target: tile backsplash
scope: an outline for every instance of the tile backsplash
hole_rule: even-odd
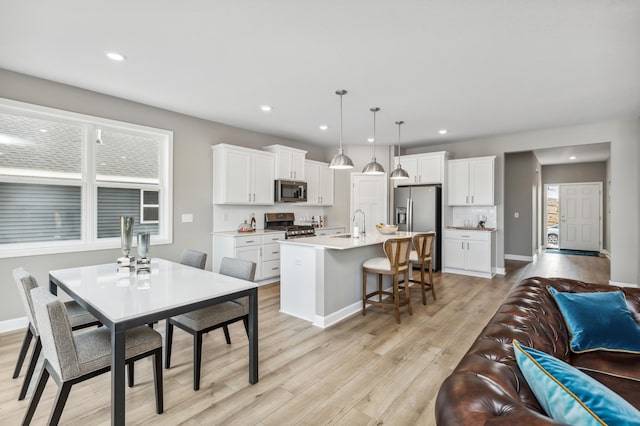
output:
[[[476,227],[481,219],[481,218],[486,217],[485,227],[492,228],[496,228],[497,221],[496,212],[496,206],[458,206],[452,208],[453,218],[452,217],[453,222],[450,226],[467,226]]]

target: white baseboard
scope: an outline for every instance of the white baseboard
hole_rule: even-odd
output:
[[[512,254],[505,254],[504,257],[506,260],[510,260],[523,261],[533,262],[534,260],[533,256],[514,255]]]
[[[27,316],[18,318],[0,321],[0,333],[3,333],[27,328],[29,323]]]
[[[498,275],[506,275],[506,270],[503,266],[502,268],[495,268],[495,273]]]
[[[362,313],[362,301],[359,301],[344,308],[325,317],[320,316],[316,314],[313,325],[323,329],[327,328],[359,312]]]
[[[614,286],[623,287],[632,287],[636,288],[640,287],[638,284],[628,283],[618,282],[610,280],[609,279],[609,284]]]
[[[607,259],[611,260],[611,257],[609,252],[607,252],[609,251],[604,249],[600,251],[600,254],[604,255]]]

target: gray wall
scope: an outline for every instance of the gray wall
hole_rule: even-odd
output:
[[[218,143],[226,143],[255,148],[273,144],[281,144],[307,150],[307,158],[320,161],[328,161],[325,149],[216,123],[77,88],[0,69],[0,97],[90,115],[174,131],[173,170],[174,189],[173,234],[173,245],[152,246],[151,255],[177,261],[182,250],[187,247],[211,253],[212,210],[212,153],[211,146]],[[119,250],[101,250],[94,251],[0,259],[0,321],[25,316],[24,311],[12,278],[12,270],[21,265],[37,277],[40,284],[46,284],[49,270],[92,264],[113,262],[120,254]],[[194,223],[180,223],[182,213],[193,213]],[[211,269],[210,258],[206,268]]]
[[[554,165],[546,165],[542,166],[542,179],[543,185],[549,184],[572,183],[585,183],[598,182],[602,183],[603,190],[603,194],[602,198],[603,202],[602,211],[605,212],[609,211],[608,205],[609,191],[607,183],[607,162],[591,162],[589,163],[582,163]],[[603,214],[603,248],[609,250],[608,246],[607,219],[608,214]]]
[[[639,245],[638,241],[639,217],[639,177],[638,173],[640,134],[638,127],[638,117],[533,131],[499,136],[411,148],[406,150],[407,154],[442,151],[449,151],[451,158],[462,158],[487,155],[496,155],[496,194],[495,198],[498,214],[497,255],[499,267],[504,267],[505,240],[514,238],[504,232],[504,154],[539,149],[607,142],[611,142],[610,175],[611,184],[610,203],[611,212],[607,231],[610,237],[609,251],[611,256],[611,281],[622,283],[639,283]]]
[[[537,197],[538,186],[537,179],[539,163],[531,150],[526,152],[505,154],[504,167],[504,233],[510,237],[505,239],[504,251],[506,256],[510,255],[531,257],[535,254],[538,242],[535,236],[536,231]],[[513,217],[517,211],[519,218]]]

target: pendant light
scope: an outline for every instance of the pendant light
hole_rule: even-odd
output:
[[[343,95],[347,94],[347,90],[339,90],[335,93],[340,96],[340,145],[339,152],[332,159],[329,165],[329,168],[336,169],[350,169],[354,167],[352,160],[344,154],[343,144],[342,146],[343,130],[342,119],[343,115],[342,110],[342,99]]]
[[[373,154],[372,161],[365,166],[362,173],[366,175],[381,175],[385,173],[383,166],[376,161],[375,152],[376,128],[376,113],[381,109],[377,107],[373,107],[369,110],[373,112]]]
[[[401,137],[401,125],[405,122],[401,121],[396,121],[395,124],[398,125],[398,167],[390,173],[390,179],[398,180],[403,179],[409,179],[409,174],[402,168],[401,163],[401,152],[400,147]]]

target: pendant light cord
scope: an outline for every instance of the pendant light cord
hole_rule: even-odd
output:
[[[342,154],[343,150],[343,101],[343,94],[340,94],[340,151]]]

